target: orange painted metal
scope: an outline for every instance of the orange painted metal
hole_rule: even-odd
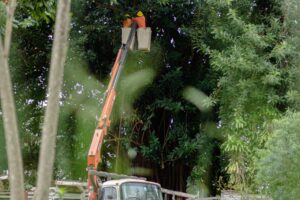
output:
[[[93,182],[96,183],[97,181],[95,176],[91,177],[90,175],[88,178],[88,190],[90,190],[88,198],[90,200],[97,200],[98,194],[98,192],[93,190],[92,186],[93,184],[92,185],[92,180],[90,179],[93,179]]]
[[[89,153],[88,156],[88,166],[91,166],[95,168],[96,169],[98,165],[101,161],[100,155],[101,147],[101,146],[103,142],[104,135],[107,129],[106,127],[104,131],[104,129],[97,129],[95,130],[91,146],[90,147]]]
[[[111,72],[111,78],[106,92],[106,96],[100,117],[98,124],[93,136],[92,143],[91,143],[88,155],[88,168],[91,169],[97,170],[99,163],[101,163],[101,149],[104,138],[104,137],[107,133],[108,128],[110,125],[110,117],[113,107],[115,101],[116,93],[114,86],[114,83],[118,70],[119,72],[120,66],[119,62],[122,51],[121,47],[117,55],[116,59]],[[88,189],[90,190],[89,195],[89,200],[97,200],[98,191],[94,191],[95,189],[94,184],[98,184],[95,176],[90,176],[90,174],[89,173],[88,180]]]
[[[26,190],[24,193],[24,200],[28,200],[28,192]]]
[[[114,103],[116,95],[115,89],[113,87],[107,96],[106,99],[106,101],[102,110],[102,112],[100,120],[98,124],[98,128],[103,129],[101,128],[108,127],[110,124],[110,117]]]

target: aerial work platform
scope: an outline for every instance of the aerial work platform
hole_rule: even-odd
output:
[[[150,27],[146,27],[148,28],[138,28],[134,37],[129,46],[129,49],[132,50],[146,51],[150,51],[151,45],[151,38],[152,32]],[[127,41],[131,30],[131,28],[122,28],[122,44],[126,44]]]
[[[133,22],[130,28],[128,27],[122,29],[122,44],[119,50],[114,63],[111,73],[111,78],[108,85],[102,110],[98,124],[94,132],[93,138],[90,147],[87,161],[88,181],[87,185],[88,191],[88,196],[89,200],[98,200],[102,198],[105,192],[101,191],[101,183],[97,172],[98,166],[101,162],[101,149],[103,144],[104,138],[107,134],[110,123],[110,117],[113,109],[116,96],[117,92],[116,90],[119,79],[122,71],[125,65],[126,59],[128,55],[128,51],[136,49],[135,41],[137,40],[137,50],[150,51],[151,37],[151,29],[143,27],[137,29],[137,23]],[[143,184],[150,187],[152,183],[145,181]],[[120,198],[115,199],[119,200]]]

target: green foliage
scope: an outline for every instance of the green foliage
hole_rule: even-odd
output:
[[[205,111],[206,111],[210,109],[213,104],[212,100],[207,97],[203,92],[199,91],[195,88],[191,87],[187,87],[183,92],[183,94],[184,98],[192,103],[200,109],[198,110]]]
[[[23,28],[19,27],[14,30],[10,60],[11,70],[15,91],[15,95],[18,118],[18,123],[21,134],[22,146],[24,162],[24,167],[27,173],[25,174],[27,183],[33,185],[35,182],[39,151],[41,130],[41,126],[43,119],[44,109],[46,104],[45,100],[47,84],[47,79],[51,45],[52,41],[47,38],[52,33],[51,28],[42,23],[37,26],[29,28]]]
[[[6,153],[6,148],[4,132],[3,122],[2,117],[2,112],[0,108],[0,155],[1,153],[0,162],[0,173],[1,175],[3,171],[8,169]]]
[[[42,23],[51,24],[55,20],[56,2],[55,0],[36,0],[32,1],[24,0],[20,0],[22,1],[18,2],[19,4],[16,17],[19,23],[18,23],[22,28],[26,28],[34,26],[38,26]]]
[[[243,0],[245,1],[229,1],[225,2],[213,1],[202,1],[197,10],[197,18],[194,22],[193,28],[190,32],[193,42],[195,48],[201,51],[209,56],[209,61],[213,70],[220,74],[218,85],[214,90],[212,97],[219,105],[219,109],[220,127],[227,138],[222,145],[222,149],[225,154],[229,155],[229,164],[226,168],[228,173],[231,175],[230,182],[232,187],[244,189],[252,183],[252,179],[255,169],[253,162],[257,149],[263,148],[268,135],[268,125],[272,119],[278,117],[279,110],[276,108],[280,104],[284,104],[284,98],[279,95],[279,91],[285,90],[285,80],[283,78],[287,73],[281,68],[287,64],[281,62],[287,55],[291,48],[283,41],[278,43],[281,39],[281,32],[278,12],[276,2],[272,2],[274,8],[266,15],[269,15],[269,19],[263,14],[259,20],[260,11],[265,6],[259,2],[254,6],[251,1]]]
[[[299,94],[299,77],[300,73],[299,58],[300,47],[299,45],[300,37],[299,33],[300,27],[297,21],[299,18],[299,2],[291,0],[285,0],[282,4],[283,13],[285,14],[284,26],[287,37],[286,41],[280,45],[278,49],[282,49],[282,60],[287,63],[289,63],[289,70],[287,78],[289,82],[288,92],[286,94],[290,109],[282,118],[274,122],[274,127],[272,130],[272,134],[268,140],[265,149],[261,150],[258,158],[257,165],[258,170],[256,178],[258,184],[256,188],[259,192],[266,193],[274,199],[294,199],[298,198],[300,185],[299,184],[299,148],[300,141],[299,128],[300,113],[298,112],[300,103]],[[288,45],[288,50],[285,50]]]
[[[299,12],[294,8],[295,0],[284,0],[284,10],[280,10],[281,2],[274,0],[263,1],[241,0],[232,0],[222,1],[204,0],[180,1],[176,0],[134,1],[125,0],[87,1],[73,1],[73,10],[71,44],[65,75],[64,89],[61,95],[61,110],[58,139],[55,177],[86,180],[86,159],[89,146],[100,113],[111,68],[120,44],[120,28],[123,14],[128,12],[132,14],[141,9],[146,16],[148,25],[152,28],[152,45],[150,53],[134,52],[129,54],[117,91],[117,98],[110,131],[103,146],[102,169],[127,173],[138,173],[139,170],[128,170],[129,166],[141,168],[153,180],[160,181],[164,187],[183,190],[186,184],[189,191],[203,196],[216,193],[221,184],[229,182],[227,186],[242,189],[249,187],[257,170],[266,174],[271,168],[265,170],[262,165],[255,165],[255,158],[259,156],[258,152],[265,147],[265,141],[281,141],[280,137],[270,136],[270,124],[274,118],[279,118],[289,105],[294,111],[299,108],[299,75],[299,23],[295,23]],[[50,51],[53,38],[53,27],[56,1],[33,1],[21,0],[16,15],[11,62],[19,119],[19,124],[22,134],[25,168],[32,184],[37,164],[42,116],[44,112]],[[5,19],[5,8],[0,2],[0,35]],[[266,162],[268,156],[273,158],[272,150],[267,150],[260,162]],[[289,129],[287,119],[276,123],[284,125]],[[156,176],[143,168],[151,166]],[[127,153],[133,150],[136,155],[131,158]],[[267,181],[278,181],[271,175]],[[282,166],[281,160],[278,158],[277,166]],[[291,123],[291,131],[297,128]],[[293,157],[288,157],[290,162],[294,162]],[[296,147],[296,140],[290,142]],[[273,149],[268,142],[267,149]]]
[[[2,116],[1,103],[0,106],[0,155],[4,155],[0,157],[0,174],[1,174],[3,170],[7,169],[6,151],[5,145],[4,130]],[[3,38],[2,38],[5,31],[5,27],[6,17],[5,13],[6,13],[5,5],[1,0],[0,5],[0,37],[1,41]]]
[[[258,166],[257,181],[258,183],[257,188],[258,190],[271,196],[274,200],[297,199],[299,195],[300,191],[300,185],[299,181],[300,171],[300,159],[299,161],[300,153],[300,130],[299,126],[300,120],[300,112],[294,113],[288,112],[285,117],[281,119],[274,122],[274,127],[272,136],[269,139],[266,144],[266,148],[260,152],[260,158],[258,162]]]
[[[141,148],[141,152],[143,156],[147,159],[149,159],[153,161],[159,162],[159,157],[157,157],[160,151],[160,146],[159,137],[158,139],[155,135],[155,133],[150,133],[150,135],[148,141],[148,145],[146,146],[142,146]]]
[[[300,83],[299,79],[300,75],[300,67],[299,63],[300,59],[299,60],[300,44],[299,46],[300,38],[300,26],[298,22],[300,15],[299,16],[300,9],[299,7],[300,5],[298,1],[290,0],[284,0],[282,8],[286,18],[285,20],[284,27],[288,36],[286,43],[286,46],[290,46],[291,48],[288,59],[283,60],[288,63],[291,68],[288,73],[288,79],[290,87],[286,97],[289,103],[290,107],[294,110],[299,110],[300,106],[300,93],[299,89]]]
[[[6,16],[6,10],[5,5],[1,0],[0,5],[0,37],[4,37],[3,36],[5,30]]]
[[[125,113],[128,115],[132,114],[133,110],[133,106],[141,94],[142,95],[145,91],[145,90],[153,81],[159,69],[160,65],[160,60],[162,56],[162,51],[160,45],[157,43],[153,43],[151,48],[151,52],[130,52],[127,59],[124,67],[124,71],[122,73],[120,82],[118,88],[118,96],[123,98],[117,98],[116,106],[115,106],[117,110],[120,110],[120,114]]]
[[[153,171],[159,171],[161,181],[165,180],[162,184],[169,188],[176,188],[180,184],[185,186],[185,181],[191,169],[198,160],[198,154],[205,157],[199,149],[199,126],[201,118],[208,120],[211,116],[199,113],[197,108],[182,98],[182,91],[189,85],[210,95],[210,93],[215,83],[216,76],[205,77],[207,69],[202,62],[203,57],[193,52],[190,39],[182,28],[189,25],[194,14],[195,6],[194,1],[142,1],[121,1],[106,1],[101,2],[95,1],[76,2],[76,7],[81,9],[80,17],[74,16],[74,33],[78,34],[78,40],[85,49],[81,54],[82,58],[88,62],[90,73],[100,80],[104,80],[109,75],[120,41],[120,27],[123,13],[134,13],[140,9],[144,12],[147,22],[152,29],[153,41],[150,53],[133,53],[129,55],[122,80],[119,89],[112,121],[117,123],[112,125],[107,141],[103,147],[103,164],[102,169],[110,170],[125,171],[120,165],[127,166],[126,151],[132,148],[136,149],[137,154],[136,158],[130,161],[134,166],[145,167],[153,166]],[[174,168],[179,168],[182,175],[182,180],[173,181],[174,186],[168,186],[170,182],[161,175],[167,175],[171,179],[179,173]],[[76,124],[81,122],[75,120]]]
[[[199,135],[197,139],[198,140],[193,142],[197,145],[197,152],[199,152],[196,163],[192,170],[191,174],[188,179],[187,186],[187,192],[198,195],[201,197],[206,197],[210,195],[211,187],[216,181],[212,175],[213,162],[217,160],[216,156],[213,151],[217,147],[215,146],[219,144],[213,140],[215,139],[208,137],[210,136],[206,135],[201,136]]]
[[[101,99],[103,102],[103,95],[105,91],[105,87],[100,87],[100,84],[94,76],[87,71],[88,66],[84,59],[81,57],[82,53],[82,49],[76,35],[73,35],[68,55],[68,59],[66,65],[64,87],[62,95],[61,110],[59,127],[57,151],[56,164],[56,169],[57,173],[56,175],[59,179],[64,178],[69,178],[83,180],[87,175],[85,170],[87,159],[87,153],[89,149],[91,140],[97,123],[96,118],[99,114],[99,111],[101,107]]]

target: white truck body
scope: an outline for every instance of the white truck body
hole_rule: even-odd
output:
[[[112,180],[104,182],[102,185],[99,196],[99,200],[162,200],[162,196],[161,187],[158,183],[151,182],[143,180],[135,179],[121,179],[119,180]]]

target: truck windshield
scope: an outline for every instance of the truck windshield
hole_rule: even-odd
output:
[[[147,183],[127,182],[129,183],[123,183],[121,186],[121,200],[162,200],[162,196],[160,188],[156,185]]]

